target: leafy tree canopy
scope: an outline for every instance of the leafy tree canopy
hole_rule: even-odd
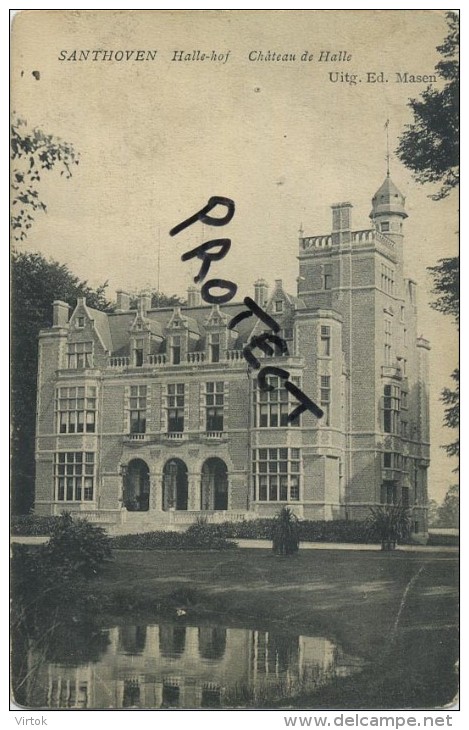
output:
[[[151,296],[151,308],[172,307],[181,306],[185,304],[185,300],[176,295],[165,295],[164,293],[153,290],[149,293]],[[131,309],[137,308],[138,302],[138,295],[135,291],[130,293],[130,305]]]
[[[459,182],[459,16],[453,12],[447,12],[448,34],[443,43],[437,49],[442,57],[435,69],[444,84],[443,88],[437,89],[430,86],[416,99],[410,99],[409,104],[415,120],[407,126],[400,139],[397,151],[398,158],[411,170],[419,183],[441,183],[440,191],[431,197],[438,199],[445,197]]]
[[[53,300],[60,299],[75,307],[77,297],[86,297],[89,306],[109,312],[112,307],[105,297],[106,282],[94,290],[85,281],[81,281],[71,273],[66,265],[45,258],[38,253],[16,252],[12,253],[12,279],[11,323],[12,331],[12,369],[11,376],[13,411],[12,458],[13,509],[17,512],[27,512],[32,505],[34,490],[34,451],[38,338],[39,331],[52,325]]]
[[[60,174],[69,179],[72,175],[72,167],[79,164],[78,156],[72,145],[59,139],[47,134],[36,128],[29,129],[26,120],[17,117],[11,124],[11,202],[12,206],[11,225],[14,240],[19,241],[23,240],[32,226],[36,211],[46,211],[48,206],[40,199],[37,186],[44,171],[51,170],[56,167],[60,170]]]

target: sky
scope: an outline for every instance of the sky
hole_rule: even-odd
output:
[[[301,224],[306,236],[331,232],[331,204],[346,200],[353,203],[353,229],[368,228],[372,197],[386,175],[386,119],[392,153],[405,126],[413,120],[407,101],[423,92],[426,83],[397,83],[397,74],[431,75],[439,58],[436,48],[446,34],[445,12],[433,10],[319,11],[22,11],[14,20],[12,42],[12,108],[31,125],[72,143],[81,158],[69,181],[54,171],[42,178],[39,193],[48,206],[48,214],[40,215],[19,250],[38,251],[68,265],[72,272],[95,287],[107,280],[109,297],[118,289],[161,288],[166,294],[186,294],[195,266],[180,260],[182,252],[214,235],[198,225],[171,239],[169,229],[202,207],[213,194],[233,198],[237,209],[230,226],[231,252],[218,266],[217,275],[237,282],[240,297],[252,293],[254,281],[261,276],[271,283],[281,277],[287,290],[296,293],[298,230]],[[432,460],[429,475],[429,496],[441,500],[448,486],[456,481],[453,462],[440,447],[455,435],[442,427],[443,409],[438,397],[457,363],[457,335],[451,320],[429,308],[431,280],[426,268],[441,258],[457,254],[458,202],[456,193],[437,203],[428,197],[436,189],[416,184],[408,170],[391,154],[391,177],[405,196],[409,217],[405,222],[405,274],[418,282],[419,332],[431,341],[431,419]],[[89,61],[58,60],[78,50],[157,50],[154,61]],[[176,51],[191,54],[197,50],[222,57],[221,61],[172,61]],[[268,52],[295,54],[295,61],[250,61]],[[322,50],[350,60],[318,61]],[[389,81],[367,83],[367,74],[382,74]],[[312,61],[300,60],[305,51]]]

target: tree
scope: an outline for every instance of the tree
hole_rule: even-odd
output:
[[[419,98],[408,101],[414,116],[414,122],[407,126],[399,141],[397,152],[399,158],[414,174],[417,181],[421,183],[441,183],[440,191],[432,196],[436,200],[446,197],[459,181],[459,18],[455,12],[446,13],[448,28],[448,34],[443,43],[437,49],[442,57],[435,69],[440,78],[444,81],[443,89],[435,89],[430,85]]]
[[[12,333],[12,368],[11,372],[12,400],[12,500],[13,512],[26,513],[33,504],[35,467],[34,456],[36,400],[37,389],[36,385],[38,361],[38,338],[39,330],[52,326],[52,304],[55,299],[63,300],[74,308],[77,297],[86,297],[89,305],[94,308],[108,311],[112,308],[105,296],[106,283],[94,290],[89,287],[86,281],[81,281],[70,272],[67,266],[52,260],[47,260],[38,253],[25,253],[13,252],[11,269],[12,277],[11,323]]]
[[[442,504],[439,508],[437,525],[440,527],[459,527],[459,487],[456,483],[448,489]]]
[[[164,293],[153,290],[149,293],[151,296],[151,308],[172,307],[181,306],[185,304],[185,301],[176,295],[165,295]],[[136,309],[138,305],[138,294],[134,291],[130,293],[130,305],[131,309]]]
[[[61,175],[70,179],[72,166],[79,164],[78,156],[72,145],[59,139],[47,134],[36,128],[29,130],[26,120],[17,117],[11,124],[11,203],[12,207],[11,224],[14,240],[19,241],[25,238],[34,221],[34,214],[37,210],[46,212],[48,206],[40,199],[37,184],[41,179],[42,171],[59,167]]]
[[[444,41],[437,49],[442,59],[436,64],[436,71],[444,85],[440,90],[429,86],[418,99],[411,99],[409,104],[414,116],[414,122],[407,126],[400,139],[397,154],[400,159],[414,174],[419,183],[440,183],[440,190],[431,197],[436,201],[447,196],[459,183],[459,16],[454,12],[448,12],[446,16],[448,28],[448,33]],[[459,257],[441,259],[435,267],[428,267],[433,279],[433,294],[437,297],[432,305],[434,309],[450,316],[459,324]],[[456,388],[444,388],[441,399],[446,406],[444,424],[451,428],[459,428],[459,370],[455,369],[451,376],[456,384]],[[443,447],[451,457],[459,454],[459,439]]]
[[[428,267],[433,279],[433,288],[432,293],[436,297],[431,306],[436,310],[451,317],[459,328],[459,288],[459,257],[441,259],[435,267]],[[447,387],[442,390],[441,400],[445,405],[444,425],[453,429],[459,429],[459,368],[453,371],[451,376],[456,386],[452,389]],[[444,446],[449,456],[459,456],[459,438]]]

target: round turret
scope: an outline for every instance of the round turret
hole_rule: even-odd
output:
[[[388,175],[382,185],[375,194],[372,199],[372,210],[369,217],[374,220],[377,216],[388,216],[393,214],[404,218],[408,218],[405,208],[405,197],[399,190]]]

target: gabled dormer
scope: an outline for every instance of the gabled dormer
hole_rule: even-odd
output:
[[[146,363],[150,363],[150,356],[155,353],[159,352],[163,338],[162,328],[159,322],[148,317],[147,314],[149,307],[148,296],[142,295],[139,300],[138,310],[130,327],[130,365],[136,367],[141,367]]]
[[[262,308],[278,324],[279,328],[278,336],[282,338],[286,341],[289,353],[292,354],[293,348],[293,341],[294,315],[297,300],[284,290],[282,279],[275,280],[275,285],[272,293]],[[258,320],[251,334],[251,336],[260,334],[268,329],[263,321]]]
[[[78,298],[77,304],[68,324],[69,327],[66,358],[66,367],[70,369],[83,369],[99,367],[106,364],[106,359],[112,350],[112,343],[107,314],[86,306],[86,298]]]
[[[204,322],[204,326],[206,334],[205,339],[205,358],[207,362],[217,363],[224,359],[224,354],[226,350],[230,348],[232,342],[236,335],[227,329],[229,319],[220,309],[219,304],[214,304]]]
[[[195,351],[200,340],[200,333],[198,324],[194,318],[184,315],[179,306],[173,310],[173,313],[167,324],[164,332],[167,342],[167,359],[170,364],[178,365],[187,361],[189,352]]]

